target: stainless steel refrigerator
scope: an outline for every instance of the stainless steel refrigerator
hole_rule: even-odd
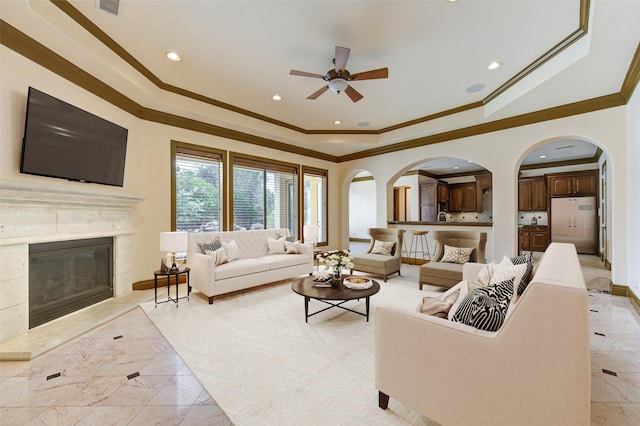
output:
[[[570,197],[566,198],[551,198],[551,241],[556,242],[573,243],[576,247],[577,253],[590,254],[596,254],[597,233],[596,222],[597,218],[596,201],[596,197]]]

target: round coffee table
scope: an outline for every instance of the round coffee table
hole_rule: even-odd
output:
[[[304,296],[305,312],[305,322],[308,322],[308,318],[332,308],[337,307],[366,317],[366,321],[369,321],[370,296],[374,295],[379,292],[380,286],[377,281],[372,280],[373,285],[369,288],[364,290],[352,289],[345,287],[342,282],[346,276],[343,277],[337,287],[315,287],[314,276],[310,276],[296,280],[292,284],[292,289],[294,292]],[[366,309],[365,313],[359,312],[341,305],[348,301],[365,298]],[[315,299],[331,306],[309,314],[309,299]],[[333,303],[338,301],[340,303]]]

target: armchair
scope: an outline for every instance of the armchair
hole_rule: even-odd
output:
[[[481,263],[485,263],[485,249],[487,233],[460,231],[434,231],[433,236],[437,243],[434,255],[431,262],[420,266],[419,279],[419,287],[421,290],[424,284],[450,288],[462,280],[462,274],[463,264],[447,263],[440,261],[444,254],[444,245],[467,248],[473,247],[475,249],[472,253],[469,262]]]
[[[387,276],[397,272],[399,276],[402,262],[401,255],[404,230],[392,228],[370,228],[368,231],[371,237],[370,245],[366,252],[360,255],[354,256],[353,261],[354,265],[351,269],[352,274],[354,270],[383,276],[386,283]],[[376,254],[371,253],[376,241],[391,242],[395,243],[390,255]]]

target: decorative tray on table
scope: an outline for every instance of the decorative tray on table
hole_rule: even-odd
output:
[[[372,287],[373,283],[370,278],[358,277],[348,277],[343,280],[343,286],[351,289],[362,290]]]

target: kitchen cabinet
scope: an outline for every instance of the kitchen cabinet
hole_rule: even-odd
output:
[[[449,200],[449,189],[447,184],[441,183],[439,182],[437,185],[437,202],[440,203],[447,203]]]
[[[473,212],[477,211],[477,193],[476,182],[469,183],[450,185],[449,190],[449,212]]]
[[[547,191],[545,178],[541,176],[542,177],[523,178],[519,180],[518,203],[518,211],[543,211],[547,210]]]
[[[590,171],[588,172],[565,173],[559,174],[547,175],[548,188],[550,197],[577,196],[597,196],[597,171]]]
[[[420,221],[425,222],[435,222],[437,213],[437,182],[435,181],[421,181],[419,184],[419,199],[420,203],[419,207],[420,213]]]
[[[519,228],[519,251],[529,251],[544,252],[549,244],[550,243],[549,226],[531,226],[527,225]]]

